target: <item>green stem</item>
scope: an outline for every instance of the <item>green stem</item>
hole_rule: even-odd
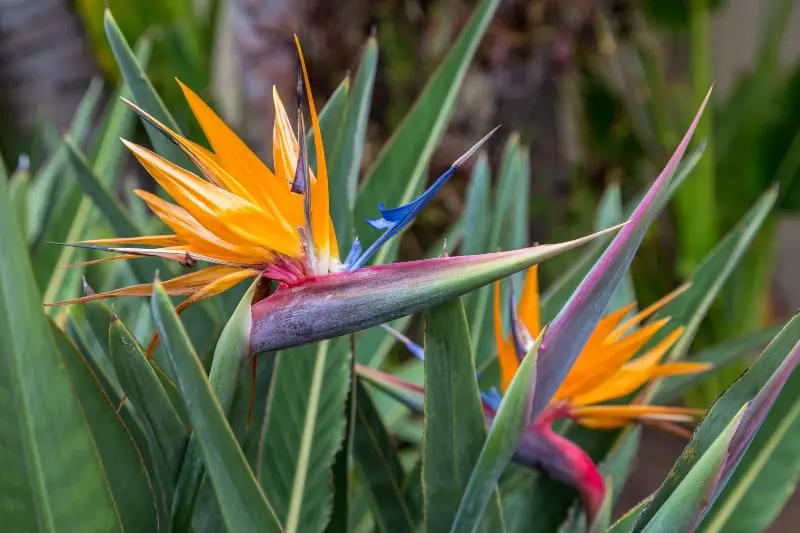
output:
[[[676,195],[676,221],[678,226],[679,272],[685,277],[697,267],[705,255],[716,244],[717,230],[717,221],[715,189],[715,161],[713,149],[712,113],[708,112],[704,115],[697,128],[695,139],[707,141],[706,149],[694,172],[694,176],[683,185]],[[710,13],[707,0],[693,0],[690,4],[690,37],[691,55],[690,60],[692,84],[692,106],[702,101],[712,84],[711,73],[711,56],[709,39],[710,27]]]

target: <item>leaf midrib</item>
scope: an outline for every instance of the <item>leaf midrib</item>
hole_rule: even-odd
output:
[[[319,345],[313,371],[308,406],[304,423],[300,449],[292,489],[285,529],[287,533],[292,533],[298,531],[300,516],[308,473],[309,461],[319,408],[320,395],[329,344],[329,340],[323,340]]]

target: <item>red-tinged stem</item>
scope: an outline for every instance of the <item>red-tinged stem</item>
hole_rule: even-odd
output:
[[[600,510],[605,496],[605,486],[603,478],[595,464],[585,451],[575,444],[547,427],[540,426],[537,421],[523,436],[514,455],[516,461],[529,467],[541,470],[551,477],[574,487],[580,494],[587,516],[587,522],[591,525]]]

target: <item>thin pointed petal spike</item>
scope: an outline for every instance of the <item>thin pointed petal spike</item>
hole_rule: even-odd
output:
[[[367,223],[376,229],[385,231],[347,270],[354,270],[363,267],[376,251],[397,234],[415,218],[418,214],[432,199],[438,191],[455,173],[458,168],[473,154],[478,150],[499,127],[499,125],[486,135],[453,163],[450,168],[437,179],[434,184],[413,201],[397,208],[385,209],[383,205],[379,205],[381,217],[374,219],[366,219]]]

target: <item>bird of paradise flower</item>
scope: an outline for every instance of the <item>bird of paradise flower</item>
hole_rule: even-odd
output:
[[[649,348],[648,343],[669,324],[670,318],[662,318],[641,326],[644,322],[689,287],[683,286],[627,319],[636,305],[631,303],[605,316],[598,324],[550,403],[525,432],[514,455],[518,462],[544,471],[554,477],[572,485],[580,492],[590,519],[595,515],[602,503],[605,492],[603,479],[597,467],[585,451],[552,428],[553,423],[561,419],[570,419],[585,427],[596,429],[613,429],[640,422],[679,432],[677,424],[693,421],[703,411],[682,407],[651,405],[635,401],[623,404],[605,403],[625,398],[661,378],[708,371],[710,364],[691,362],[661,362],[665,355],[683,333],[684,327],[676,327]],[[481,394],[484,413],[488,425],[493,420],[504,393],[515,376],[521,361],[533,346],[541,328],[537,267],[533,266],[527,272],[521,297],[517,306],[513,288],[509,292],[510,334],[504,334],[500,282],[496,282],[494,301],[494,330],[500,378],[500,390],[493,387]],[[423,412],[424,389],[418,385],[370,368],[359,366],[357,371],[363,377],[418,412]],[[424,349],[402,334],[385,325],[388,331],[409,348],[416,357],[424,360]]]
[[[274,170],[270,170],[202,100],[185,85],[179,84],[212,149],[206,148],[174,132],[135,104],[125,101],[145,121],[180,148],[203,175],[199,176],[138,145],[123,141],[139,161],[176,203],[170,202],[144,190],[134,191],[173,232],[163,235],[89,240],[69,244],[118,254],[84,264],[149,256],[170,260],[197,270],[165,281],[162,285],[169,295],[186,297],[176,306],[179,313],[195,302],[221,293],[250,277],[278,283],[278,290],[269,298],[261,290],[262,305],[253,307],[253,332],[250,349],[253,353],[321,340],[383,323],[465,292],[592,240],[603,232],[560,244],[534,247],[512,252],[457,258],[443,258],[363,269],[377,250],[407,226],[471,155],[475,153],[496,129],[489,133],[449,167],[422,195],[407,204],[389,210],[379,205],[380,217],[368,221],[372,227],[383,232],[365,251],[356,238],[344,262],[340,260],[339,247],[330,215],[327,168],[319,121],[299,40],[294,36],[299,58],[297,118],[294,127],[276,89],[273,93],[275,112],[273,139]],[[120,296],[148,296],[153,286],[147,283],[106,291],[48,305],[61,305]],[[310,114],[317,168],[310,169],[304,112]],[[353,311],[338,313],[317,304],[324,299],[330,306],[349,301]],[[407,298],[396,299],[400,285],[405,286]]]

